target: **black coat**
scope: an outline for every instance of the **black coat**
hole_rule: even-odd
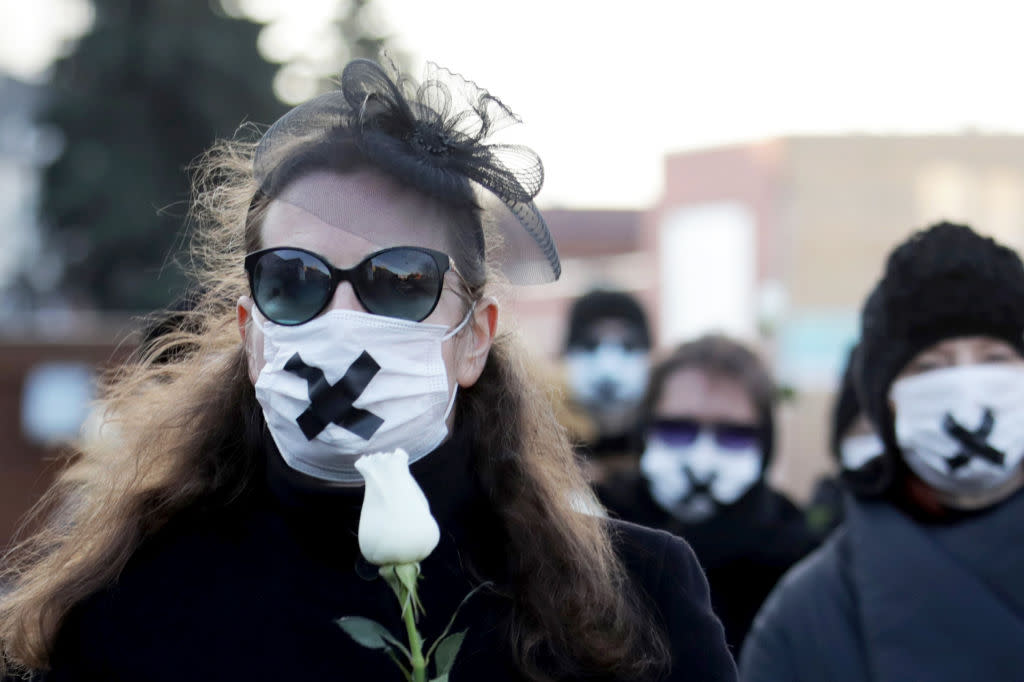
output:
[[[396,600],[387,585],[359,555],[356,534],[361,494],[304,488],[273,452],[266,491],[238,509],[198,512],[182,517],[157,534],[134,555],[116,584],[75,607],[61,630],[48,682],[157,682],[245,680],[251,682],[286,680],[316,681],[401,679],[397,668],[382,652],[365,649],[355,643],[333,622],[341,616],[358,615],[375,619],[405,640]],[[443,532],[439,546],[422,564],[421,598],[426,611],[418,629],[430,641],[444,628],[460,601],[479,581],[478,574],[499,581],[506,559],[501,544],[494,541],[495,519],[475,485],[469,466],[469,449],[458,436],[412,466],[413,472],[426,492]],[[657,607],[658,620],[666,625],[673,656],[672,680],[736,680],[736,668],[725,645],[722,627],[710,609],[706,582],[688,546],[668,535],[613,521],[611,533],[632,579]],[[480,591],[463,608],[452,632],[469,628],[450,680],[519,681],[503,632],[511,601],[494,591]]]
[[[1024,492],[1014,498],[996,509],[949,524],[927,525],[917,522],[887,503],[847,500],[846,520],[825,545],[791,570],[766,602],[742,651],[741,678],[745,682],[958,682],[981,680],[1024,680],[1024,552],[1019,541],[1024,530]]]
[[[645,479],[637,473],[615,479],[598,490],[599,496],[612,514],[627,521],[667,531],[684,538],[691,545],[707,575],[713,608],[725,627],[727,642],[737,653],[758,610],[778,581],[789,568],[815,548],[818,542],[817,536],[809,529],[804,516],[796,506],[781,494],[759,483],[734,504],[724,508],[712,518],[699,524],[685,524],[671,516],[652,499]]]

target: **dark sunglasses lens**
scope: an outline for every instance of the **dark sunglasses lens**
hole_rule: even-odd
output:
[[[695,442],[700,430],[700,426],[696,421],[685,420],[659,420],[654,423],[651,430],[653,436],[669,446],[681,447],[690,446]]]
[[[327,265],[314,255],[291,249],[279,249],[262,255],[254,266],[252,280],[253,296],[261,312],[274,323],[285,325],[297,325],[312,319],[323,307],[331,295],[331,276]]]
[[[413,249],[395,248],[380,253],[365,263],[357,289],[361,302],[370,313],[414,321],[421,321],[431,313],[440,296],[443,283],[443,275],[431,254]]]
[[[716,441],[721,448],[729,450],[744,450],[755,446],[757,443],[758,432],[756,427],[743,425],[717,425],[714,430],[714,436]]]

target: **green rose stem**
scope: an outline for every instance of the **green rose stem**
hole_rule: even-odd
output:
[[[399,601],[407,635],[408,647],[391,634],[384,626],[372,620],[356,616],[343,617],[336,622],[358,643],[368,648],[384,651],[399,668],[407,682],[427,682],[427,671],[433,659],[436,675],[430,682],[446,682],[466,634],[466,630],[450,634],[458,614],[467,601],[477,592],[492,583],[486,582],[476,586],[467,594],[452,615],[446,627],[425,654],[423,650],[425,642],[418,630],[416,623],[423,610],[418,594],[418,582],[420,578],[420,567],[418,563],[381,565],[378,571]],[[410,664],[411,670],[404,665],[399,654]]]
[[[403,620],[405,624],[409,646],[408,659],[412,669],[412,682],[426,682],[428,661],[423,652],[424,641],[417,628],[416,621],[423,608],[417,593],[417,587],[420,576],[420,568],[419,563],[382,566],[379,572],[391,587],[401,605]]]
[[[412,672],[414,682],[426,682],[426,672],[427,664],[423,654],[423,642],[416,626],[413,602],[415,595],[406,594],[403,603],[403,618],[405,623],[410,647]]]

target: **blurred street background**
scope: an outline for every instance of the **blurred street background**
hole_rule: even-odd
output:
[[[711,330],[725,331],[758,347],[787,391],[773,482],[801,500],[831,463],[827,453],[827,413],[845,352],[856,338],[859,305],[881,271],[885,254],[911,231],[943,218],[963,222],[1016,248],[1024,248],[1024,43],[1019,38],[1019,9],[1006,2],[691,2],[547,0],[484,3],[461,0],[2,0],[0,15],[0,545],[6,544],[20,515],[44,488],[64,441],[81,431],[99,372],[129,352],[140,316],[173,302],[183,291],[182,265],[187,262],[188,165],[218,137],[232,136],[243,123],[269,124],[294,104],[331,87],[331,79],[351,57],[387,54],[415,76],[429,59],[465,75],[507,102],[525,121],[501,138],[531,145],[545,161],[546,185],[539,198],[563,258],[563,279],[554,285],[508,292],[505,323],[517,325],[539,361],[559,362],[570,301],[596,285],[634,292],[648,307],[661,349]]]

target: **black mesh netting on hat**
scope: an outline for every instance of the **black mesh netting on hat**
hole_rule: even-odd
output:
[[[339,89],[317,97],[292,109],[269,128],[256,148],[254,172],[264,194],[301,208],[330,224],[358,233],[358,221],[352,220],[352,206],[341,206],[316,178],[369,163],[404,184],[456,207],[477,206],[476,188],[482,188],[497,197],[515,219],[498,219],[497,243],[488,244],[490,253],[511,283],[524,284],[549,282],[558,279],[562,267],[546,223],[533,202],[543,183],[543,167],[539,157],[526,146],[484,143],[492,133],[519,120],[499,99],[458,75],[431,64],[421,84],[369,60],[354,60],[342,71]],[[475,234],[449,234],[446,238],[453,249],[471,252],[451,255],[479,262],[484,251],[483,234],[477,230]],[[408,226],[396,226],[396,234],[385,234],[377,224],[372,234],[359,235],[382,246],[399,243]],[[294,183],[299,178],[314,178],[314,182]]]

